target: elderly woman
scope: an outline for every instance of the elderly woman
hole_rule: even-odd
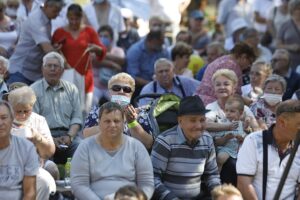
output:
[[[256,101],[261,96],[263,91],[262,90],[265,81],[272,73],[272,68],[270,64],[265,62],[266,61],[257,61],[251,66],[250,73],[250,83],[246,85],[242,86],[242,95],[247,102],[245,103],[248,105]]]
[[[26,139],[11,135],[11,128],[14,120],[13,113],[11,106],[5,101],[0,101],[0,122],[1,126],[0,135],[0,164],[1,168],[0,173],[0,199],[15,199],[32,200],[36,198],[36,191],[35,187],[36,181],[36,176],[38,172],[39,164],[38,160],[38,156],[35,149],[33,144]]]
[[[150,199],[154,190],[154,185],[153,170],[151,161],[147,151],[143,145],[138,141],[128,136],[123,134],[124,126],[125,126],[124,121],[123,108],[119,104],[112,102],[107,102],[101,106],[99,113],[99,130],[97,134],[84,140],[79,146],[73,157],[71,166],[71,185],[75,196],[78,200],[93,199],[103,199],[109,197],[109,199],[113,199],[115,192],[121,187],[128,185],[135,185],[146,193],[148,199]]]
[[[284,23],[282,25],[277,36],[277,48],[283,48],[289,51],[290,55],[290,62],[291,60],[290,66],[294,68],[296,68],[299,64],[300,66],[300,56],[299,58],[300,50],[300,0],[291,0],[288,6],[291,18]]]
[[[213,88],[213,84],[211,84],[211,80],[213,75],[217,70],[222,69],[228,69],[234,71],[234,72],[238,78],[237,84],[235,89],[238,94],[241,94],[241,87],[243,84],[243,71],[247,70],[255,59],[256,57],[253,49],[246,44],[240,43],[235,45],[235,46],[231,52],[231,54],[220,57],[208,65],[201,82],[195,93],[195,94],[200,96],[200,97],[206,105],[215,101],[217,98]]]
[[[55,150],[55,146],[47,123],[44,117],[32,112],[33,106],[36,100],[35,92],[28,86],[24,86],[10,91],[8,97],[8,101],[12,106],[15,118],[14,117],[13,125],[11,133],[14,135],[27,138],[29,140],[34,144],[41,160],[50,158],[54,154]],[[56,186],[54,180],[50,174],[50,173],[41,167],[40,167],[38,172],[36,185],[37,189],[37,199],[48,199],[50,194],[56,191]]]
[[[261,98],[256,102],[251,105],[250,108],[257,120],[261,129],[268,129],[276,120],[275,112],[277,107],[282,100],[282,97],[286,89],[286,82],[284,78],[278,75],[274,74],[268,77],[264,83],[263,90],[263,94]]]
[[[212,83],[217,100],[207,105],[206,109],[210,110],[210,112],[206,114],[207,120],[207,130],[216,132],[219,131],[228,131],[236,129],[238,125],[237,122],[225,123],[226,119],[225,112],[224,113],[225,104],[229,97],[236,93],[235,92],[237,87],[238,79],[236,75],[232,70],[226,69],[220,69],[213,74],[212,79]],[[252,130],[258,130],[258,125],[255,119],[253,114],[249,108],[250,107],[244,106],[244,121],[249,122],[249,125]]]
[[[113,76],[112,76],[108,83],[108,87],[109,91],[110,99],[112,102],[116,102],[122,105],[127,123],[125,127],[125,132],[135,138],[139,140],[144,144],[147,149],[151,149],[153,142],[153,138],[151,134],[152,130],[148,123],[144,123],[147,122],[148,116],[145,112],[145,108],[135,109],[130,103],[131,98],[133,93],[135,89],[135,82],[133,78],[129,74],[125,73],[119,73]],[[98,120],[99,106],[94,106],[88,116],[85,122],[85,127],[82,134],[86,137],[96,134],[99,130],[98,126]]]

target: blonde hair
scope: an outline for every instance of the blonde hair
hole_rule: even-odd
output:
[[[235,195],[241,197],[241,200],[243,199],[241,193],[237,188],[230,184],[223,184],[221,185],[220,185],[214,188],[211,193],[212,195],[212,199],[215,200],[216,200],[222,196],[231,196]]]
[[[267,76],[268,77],[272,74],[273,70],[271,64],[262,60],[258,60],[256,61],[251,65],[254,66],[262,66],[262,69]]]
[[[108,82],[108,89],[110,89],[115,82],[120,81],[125,82],[129,84],[133,92],[134,92],[135,88],[135,81],[132,77],[132,76],[124,72],[122,72],[117,74],[113,76],[112,76]]]
[[[33,89],[28,86],[24,86],[13,90],[10,92],[9,91],[8,100],[9,102],[13,107],[19,104],[22,105],[28,105],[33,106],[36,101],[36,96],[33,90]]]
[[[221,69],[217,70],[213,75],[211,80],[213,84],[214,83],[216,78],[222,76],[226,77],[227,78],[231,81],[232,81],[234,85],[237,85],[238,81],[237,75],[236,74],[233,70],[227,69]]]

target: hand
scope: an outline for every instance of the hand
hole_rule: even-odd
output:
[[[57,137],[53,138],[55,146],[58,148],[59,148],[59,145],[64,144],[61,137]]]
[[[244,141],[244,137],[240,135],[236,135],[235,138],[239,141],[237,142],[242,143]]]
[[[238,121],[234,121],[234,122],[229,123],[226,130],[231,131],[237,129],[239,125],[239,122]]]
[[[235,136],[233,133],[228,133],[230,134],[227,134],[223,137],[227,140],[229,140],[236,137]]]
[[[68,146],[71,144],[71,137],[67,135],[68,136],[61,136],[61,138],[64,144]]]
[[[42,137],[35,129],[31,128],[30,127],[31,134],[25,137],[27,138],[27,139],[34,143],[36,143],[37,140],[40,140],[41,136]]]
[[[102,52],[102,48],[100,46],[93,44],[88,44],[88,48],[85,50],[92,53],[95,53]]]
[[[138,113],[137,113],[135,108],[133,106],[129,104],[129,105],[126,106],[123,111],[124,111],[124,112],[126,119],[127,123],[129,123],[137,119]]]

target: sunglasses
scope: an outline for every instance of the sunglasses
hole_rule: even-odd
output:
[[[122,89],[124,93],[131,93],[132,91],[131,87],[127,86],[113,85],[111,88],[112,91],[117,92],[121,91],[121,89]]]

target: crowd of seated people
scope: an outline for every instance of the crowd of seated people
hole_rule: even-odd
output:
[[[300,127],[300,0],[264,0],[240,1],[222,0],[216,5],[216,30],[209,30],[206,8],[185,9],[191,0],[183,0],[178,9],[181,13],[186,9],[185,24],[179,29],[176,19],[170,19],[169,14],[151,15],[145,10],[162,9],[157,12],[163,14],[166,4],[158,0],[135,4],[130,1],[93,0],[0,0],[0,180],[0,198],[32,200],[61,199],[56,181],[64,178],[64,166],[71,158],[70,180],[71,194],[78,200],[94,199],[117,200],[134,199],[173,200],[182,199],[245,200],[273,199],[279,182],[295,144],[295,140]],[[297,151],[279,199],[300,199],[299,185],[300,177],[300,155]],[[176,125],[160,132],[157,116],[171,107],[176,110]],[[162,104],[149,98],[143,98],[136,102],[137,96],[155,94],[159,96],[174,95],[179,102],[171,100]],[[147,18],[149,24],[144,26],[139,23]]]

